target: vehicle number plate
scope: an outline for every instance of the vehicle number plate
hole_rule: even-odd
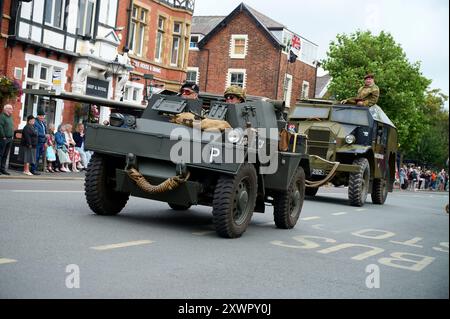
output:
[[[317,169],[313,169],[312,171],[312,175],[314,175],[325,176],[326,174],[324,170]]]

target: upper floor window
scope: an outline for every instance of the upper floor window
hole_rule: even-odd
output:
[[[148,11],[145,9],[137,6],[133,6],[131,27],[130,30],[130,40],[129,47],[131,52],[137,55],[143,55],[144,42],[145,38],[145,33],[147,26],[147,21]]]
[[[164,31],[165,27],[165,18],[163,17],[159,17],[158,22],[158,30]]]
[[[45,0],[44,17],[44,23],[52,26],[56,28],[61,28],[63,27],[65,0],[47,0],[46,2]]]
[[[174,22],[173,27],[173,36],[172,45],[171,58],[171,62],[170,62],[172,66],[179,66],[182,64],[183,56],[183,42],[181,37],[183,24],[179,22]]]
[[[180,37],[176,36],[174,36],[173,39],[171,57],[171,65],[176,66],[178,66],[179,57],[180,49],[180,41],[181,41]]]
[[[195,36],[193,34],[190,38],[190,48],[198,48],[198,42],[200,41],[200,37],[199,36]]]
[[[116,26],[116,18],[117,12],[118,0],[103,0],[99,2],[101,6],[99,12],[99,22],[100,22],[107,25],[112,27]]]
[[[226,87],[233,85],[239,86],[245,88],[246,86],[246,79],[247,75],[245,69],[229,69],[228,71]]]
[[[189,67],[187,71],[186,83],[187,82],[189,82],[198,84],[199,82],[199,68],[197,67]]]
[[[77,24],[78,34],[84,36],[92,36],[93,22],[95,4],[95,1],[93,0],[79,0],[79,6],[78,19]]]
[[[176,34],[181,34],[181,23],[175,22],[174,24],[173,33]]]
[[[162,62],[162,54],[164,41],[165,25],[165,18],[163,17],[159,17],[158,20],[158,28],[156,42],[155,57],[155,61],[158,62]]]
[[[236,59],[245,59],[246,55],[247,55],[248,43],[248,35],[232,35],[231,44],[230,57]]]

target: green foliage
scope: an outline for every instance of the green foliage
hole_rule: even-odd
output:
[[[3,104],[9,99],[13,99],[22,94],[22,90],[19,82],[16,80],[11,79],[5,76],[1,76],[0,79],[0,103],[3,108]]]
[[[440,90],[435,89],[427,92],[426,100],[423,108],[423,112],[428,115],[426,119],[426,124],[427,128],[424,132],[417,146],[417,148],[407,154],[408,158],[412,158],[421,163],[426,163],[437,169],[443,168],[449,156],[449,113],[444,108],[445,101],[448,101],[448,96],[444,95]]]
[[[329,72],[333,79],[329,89],[331,94],[340,100],[356,96],[358,88],[364,85],[363,78],[366,73],[375,73],[376,84],[380,87],[380,99],[378,103],[398,128],[401,151],[410,152],[416,150],[427,125],[425,109],[426,91],[431,82],[421,74],[419,62],[412,63],[408,60],[404,51],[389,33],[381,32],[377,37],[369,31],[364,32],[360,31],[350,35],[338,35],[336,40],[331,42],[327,57],[323,62],[323,67]]]

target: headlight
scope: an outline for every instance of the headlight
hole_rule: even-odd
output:
[[[237,144],[241,142],[244,136],[244,133],[242,129],[234,129],[230,131],[229,131],[227,135],[228,142],[233,144]]]
[[[346,135],[345,142],[348,144],[352,144],[356,142],[356,137],[353,135],[351,134],[347,136]]]
[[[136,117],[131,115],[127,115],[129,116],[126,116],[125,123],[126,127],[130,128],[134,128],[136,125]]]
[[[124,122],[125,122],[125,118],[123,114],[117,113],[112,113],[110,116],[110,125],[115,127],[119,127],[123,126]]]

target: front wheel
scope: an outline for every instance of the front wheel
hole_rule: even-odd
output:
[[[299,166],[291,182],[287,191],[275,194],[273,203],[274,207],[274,220],[277,227],[283,229],[290,229],[294,228],[299,218],[303,205],[305,194],[305,174],[303,168]]]
[[[213,221],[218,235],[225,238],[238,238],[245,232],[251,219],[256,203],[258,185],[257,184],[257,175],[254,166],[250,164],[244,164],[240,169],[236,176],[230,176],[224,175],[219,178],[214,192],[213,203]]]
[[[373,203],[379,205],[383,205],[385,202],[387,198],[388,194],[388,181],[384,179],[374,179],[373,184],[372,195],[371,193],[372,201]]]
[[[92,211],[98,215],[109,216],[118,215],[125,206],[129,198],[129,194],[115,191],[115,182],[110,178],[115,175],[113,162],[98,154],[94,154],[87,168],[85,179],[85,196],[88,204]]]
[[[369,187],[370,179],[370,164],[366,158],[359,158],[354,161],[352,165],[356,165],[359,167],[359,171],[355,173],[350,173],[349,180],[348,196],[351,206],[362,207],[365,203],[367,199]]]

